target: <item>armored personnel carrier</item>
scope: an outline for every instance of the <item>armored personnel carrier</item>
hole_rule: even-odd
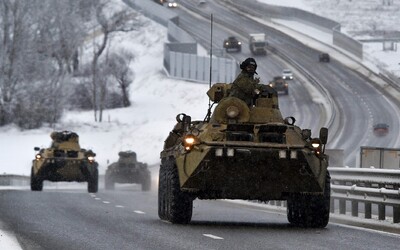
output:
[[[76,133],[69,131],[65,131],[59,132],[55,131],[50,134],[52,142],[49,148],[43,148],[35,147],[34,150],[37,151],[35,158],[32,162],[31,175],[31,191],[42,191],[43,187],[43,181],[48,180],[48,181],[57,182],[65,181],[70,182],[74,181],[79,182],[88,182],[88,192],[95,193],[98,191],[98,164],[95,160],[96,154],[91,150],[82,149],[79,144],[79,137]]]
[[[218,83],[213,85],[207,93],[211,101],[217,105],[211,115],[211,106],[204,121],[192,121],[190,116],[185,114],[177,114],[177,122],[164,143],[164,147],[160,154],[161,162],[159,175],[158,208],[159,217],[172,223],[185,224],[191,221],[194,199],[235,199],[267,201],[272,200],[280,200],[287,201],[287,217],[289,222],[294,225],[308,227],[325,227],[329,221],[330,197],[330,176],[328,172],[328,156],[324,153],[328,135],[327,128],[320,128],[319,137],[311,137],[311,130],[298,128],[293,117],[283,118],[279,109],[278,96],[275,90],[267,85],[255,99],[255,104],[250,107],[240,99],[228,96],[230,84]]]
[[[134,183],[141,184],[142,191],[149,191],[151,187],[151,174],[146,163],[138,162],[137,159],[136,153],[132,151],[120,151],[119,154],[119,158],[117,162],[115,162],[108,166],[105,176],[105,188],[110,190],[114,189],[116,183]]]

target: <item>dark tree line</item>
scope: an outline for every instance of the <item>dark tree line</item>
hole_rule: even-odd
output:
[[[118,11],[110,12],[110,2],[105,0],[3,0],[0,3],[0,126],[14,123],[24,129],[38,128],[46,124],[50,126],[56,123],[61,117],[64,109],[81,109],[94,111],[94,120],[101,122],[103,109],[119,107],[126,107],[130,105],[128,89],[134,75],[129,68],[129,64],[133,60],[133,56],[126,51],[109,52],[110,38],[113,33],[120,32],[125,32],[137,29],[141,24],[138,14],[129,9],[122,9]]]

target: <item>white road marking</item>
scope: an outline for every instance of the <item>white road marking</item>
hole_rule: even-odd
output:
[[[119,208],[123,208],[125,207],[121,205],[117,205],[115,207]]]
[[[111,203],[108,201],[103,201],[103,203],[107,204]]]
[[[220,240],[224,239],[224,238],[210,234],[203,234],[203,236],[208,237],[214,239]]]
[[[101,200],[101,198],[97,198],[96,196],[95,200]]]
[[[145,214],[145,212],[138,210],[136,210],[132,212],[135,212],[133,213],[141,214]]]

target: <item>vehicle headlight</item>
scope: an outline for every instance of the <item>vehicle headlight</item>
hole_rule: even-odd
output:
[[[241,42],[238,42],[239,45],[241,45]]]
[[[312,139],[311,141],[311,145],[317,155],[319,155],[320,154],[322,150],[322,146],[320,140],[318,139]]]
[[[226,114],[229,118],[233,118],[232,119],[237,117],[239,115],[240,111],[239,111],[238,107],[234,106],[229,106],[226,110]]]
[[[186,135],[183,139],[183,141],[182,143],[186,151],[188,151],[192,150],[194,146],[198,144],[199,141],[197,137],[192,134],[190,134]]]
[[[94,162],[95,161],[95,157],[91,155],[87,157],[88,161],[90,162]]]
[[[40,160],[42,158],[41,154],[36,154],[35,156],[36,160]]]

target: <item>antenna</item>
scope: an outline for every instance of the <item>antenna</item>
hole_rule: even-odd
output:
[[[211,39],[210,44],[210,71],[209,86],[211,89],[212,73],[212,54],[213,50],[212,50],[213,34],[213,14],[211,14],[211,36],[210,41]]]
[[[210,27],[211,32],[210,45],[210,64],[209,81],[209,88],[211,88],[212,74],[212,49],[213,27],[213,14],[211,14],[210,21],[211,29]],[[210,120],[212,104],[211,106],[211,100],[209,99],[208,107],[208,111],[205,120],[208,122]]]

